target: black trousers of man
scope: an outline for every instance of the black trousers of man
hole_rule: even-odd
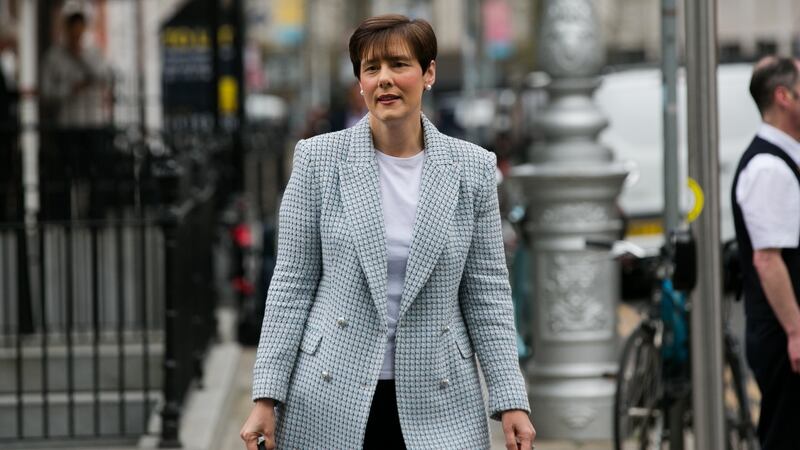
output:
[[[759,439],[763,450],[800,450],[800,378],[800,374],[792,372],[787,350],[787,336],[779,323],[773,319],[747,319],[747,358],[762,394],[758,432]]]

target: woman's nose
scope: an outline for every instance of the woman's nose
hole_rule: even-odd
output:
[[[388,67],[382,67],[380,71],[379,76],[378,82],[380,87],[383,88],[389,86],[392,84],[390,71]]]

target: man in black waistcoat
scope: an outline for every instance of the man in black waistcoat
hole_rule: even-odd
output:
[[[759,109],[763,121],[756,136],[741,158],[732,186],[732,208],[743,273],[746,319],[746,341],[747,359],[762,393],[762,398],[758,434],[763,450],[800,450],[800,307],[798,303],[800,285],[800,60],[770,56],[756,63],[749,89]]]

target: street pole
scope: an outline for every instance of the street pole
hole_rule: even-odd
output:
[[[548,86],[549,104],[536,118],[547,142],[531,154],[532,163],[513,167],[508,181],[521,195],[528,212],[524,230],[531,263],[529,269],[532,288],[529,298],[532,313],[530,319],[534,356],[525,369],[531,404],[542,413],[535,417],[539,437],[545,439],[567,439],[577,442],[611,438],[615,384],[613,376],[617,371],[617,304],[619,298],[618,265],[605,250],[585,247],[586,239],[616,240],[623,227],[617,208],[617,199],[627,174],[623,165],[614,161],[610,150],[596,140],[609,121],[593,101],[593,94],[600,83],[599,75],[605,52],[594,0],[545,0],[537,28],[539,48],[537,54],[539,67],[550,75],[552,81]]]
[[[663,182],[664,214],[663,220],[665,238],[671,230],[676,229],[680,222],[679,200],[679,163],[677,139],[677,71],[678,67],[676,45],[676,5],[675,0],[661,0],[661,50],[663,98],[663,144],[664,178]]]
[[[685,0],[685,10],[688,125],[689,173],[698,183],[705,193],[705,209],[697,220],[694,232],[698,237],[698,264],[705,272],[698,277],[699,283],[692,300],[691,331],[693,412],[696,449],[720,450],[724,448],[724,431],[723,376],[722,371],[723,355],[721,300],[721,283],[718,132],[716,70],[716,0],[700,1]]]
[[[40,198],[39,189],[41,185],[38,175],[39,153],[39,138],[37,110],[38,106],[36,98],[28,95],[20,97],[22,162],[23,170],[22,178],[23,182],[25,219],[28,224],[34,221],[40,209]],[[38,2],[32,1],[24,1],[21,6],[19,46],[20,56],[20,88],[26,91],[31,91],[37,84],[38,62],[37,51],[38,44],[37,23],[37,18],[39,14]]]
[[[301,69],[302,79],[301,81],[302,85],[298,86],[298,92],[300,92],[301,102],[303,109],[301,113],[301,124],[305,124],[308,114],[311,110],[315,100],[314,87],[314,83],[315,77],[313,73],[314,67],[313,60],[315,41],[315,35],[313,29],[313,17],[316,0],[304,0],[304,6],[303,17],[304,23],[302,53],[301,61],[302,65]]]
[[[467,0],[462,8],[464,29],[466,33],[462,42],[461,50],[462,60],[462,101],[466,108],[471,110],[477,97],[478,74],[477,55],[477,29],[475,17],[476,15],[474,8],[475,4],[475,0]],[[471,124],[466,126],[465,132],[467,141],[475,142],[477,138],[477,132]]]
[[[229,19],[235,30],[233,47],[234,51],[233,64],[233,74],[238,86],[236,93],[236,120],[237,126],[234,132],[233,161],[234,170],[237,175],[234,184],[236,189],[242,193],[245,189],[244,185],[245,171],[245,153],[243,135],[246,125],[245,99],[247,84],[244,71],[244,53],[246,30],[246,23],[244,19],[244,0],[233,0],[231,7],[233,17]]]
[[[671,232],[677,229],[681,221],[679,206],[680,179],[679,174],[679,160],[677,138],[677,73],[678,67],[676,43],[676,0],[661,0],[661,61],[662,83],[663,167],[663,232],[665,240],[669,238]],[[670,438],[670,450],[684,450],[683,433],[683,413],[686,407],[686,401],[680,401],[670,406],[667,416],[670,429],[678,438]]]
[[[137,72],[136,76],[137,84],[137,100],[139,127],[139,133],[143,140],[146,140],[147,134],[146,84],[145,82],[146,72],[145,45],[144,12],[145,2],[136,2],[135,9],[136,63]]]
[[[213,108],[213,130],[203,130],[206,131],[211,131],[215,134],[220,131],[219,97],[218,92],[220,75],[219,52],[219,44],[218,40],[219,34],[219,0],[207,0],[207,6],[210,13],[209,22],[211,51],[212,81],[210,84],[211,103]]]

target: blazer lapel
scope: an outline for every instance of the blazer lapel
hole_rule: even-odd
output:
[[[384,224],[377,164],[375,159],[368,119],[366,115],[362,120],[351,129],[350,146],[347,158],[340,169],[343,206],[352,228],[351,232],[368,285],[380,319],[385,328],[387,313],[387,255]]]
[[[413,229],[399,314],[403,315],[426,282],[438,260],[446,242],[451,220],[458,200],[459,182],[455,165],[450,156],[448,147],[443,136],[423,114],[423,121],[426,158],[424,163],[415,222]]]

